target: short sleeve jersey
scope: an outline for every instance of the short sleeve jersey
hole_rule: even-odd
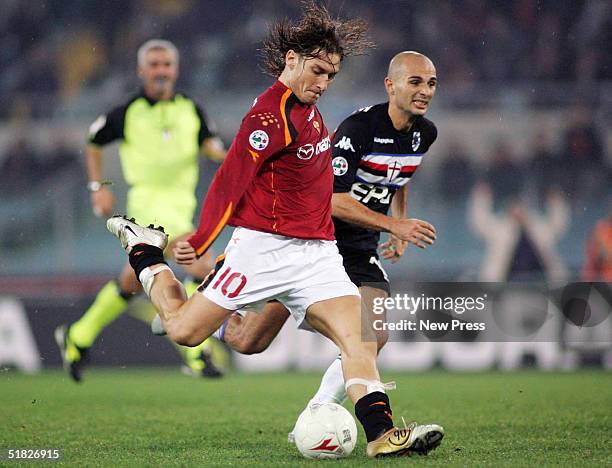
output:
[[[91,126],[89,132],[89,144],[103,146],[116,140],[121,140],[119,151],[124,176],[129,186],[163,186],[168,189],[175,188],[180,191],[194,193],[198,179],[198,155],[201,144],[204,139],[214,136],[214,132],[202,109],[190,99],[178,93],[171,100],[155,101],[140,93],[107,114],[99,117]]]
[[[433,122],[421,116],[417,118],[409,131],[404,133],[395,129],[388,114],[388,103],[383,103],[358,110],[342,122],[333,135],[332,150],[332,162],[334,174],[334,193],[348,192],[355,199],[370,209],[383,214],[387,214],[393,196],[397,190],[407,184],[420,165],[424,156],[437,137],[437,130]],[[354,225],[334,218],[336,237],[340,249],[376,251],[380,236],[379,232]]]
[[[204,202],[197,231],[189,241],[199,255],[203,254],[217,236],[225,224],[296,238],[330,240],[334,239],[331,215],[331,200],[333,188],[333,173],[331,163],[331,141],[321,115],[316,106],[301,103],[290,88],[278,81],[257,99],[245,117],[222,165],[217,172]]]

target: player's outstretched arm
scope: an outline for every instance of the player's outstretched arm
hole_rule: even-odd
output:
[[[400,239],[396,236],[390,233],[389,239],[380,245],[381,249],[381,255],[383,259],[389,260],[393,263],[396,263],[403,255],[408,244],[408,242]],[[393,217],[400,219],[407,218],[408,206],[408,202],[409,184],[406,184],[400,189],[396,191],[391,200],[391,213]]]
[[[332,216],[346,222],[377,231],[382,232],[391,232],[392,228],[393,218],[374,211],[368,208],[356,200],[347,192],[334,193],[332,197]]]
[[[436,236],[436,232],[434,226],[427,222],[421,220],[404,218],[402,219],[389,216],[371,210],[356,200],[348,193],[334,193],[332,198],[333,216],[344,221],[370,229],[382,232],[388,232],[400,239],[414,244],[421,248],[425,248],[434,243]]]

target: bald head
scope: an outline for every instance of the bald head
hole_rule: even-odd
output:
[[[412,122],[416,116],[425,114],[436,91],[437,79],[435,66],[429,58],[420,53],[412,51],[403,51],[394,56],[390,62],[387,76],[385,80],[385,86],[389,97],[390,113],[394,115],[396,128],[403,128],[407,122]]]
[[[434,76],[436,72],[434,64],[427,56],[415,51],[404,51],[395,55],[390,61],[388,71],[388,77],[393,80],[397,80],[407,75],[413,69],[422,69],[430,71]]]

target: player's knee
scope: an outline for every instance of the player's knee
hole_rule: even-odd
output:
[[[200,336],[196,333],[196,330],[190,327],[184,325],[178,324],[172,321],[167,321],[165,324],[167,334],[173,341],[179,345],[192,347],[199,345],[203,341]]]
[[[250,337],[243,337],[232,345],[233,349],[241,354],[249,355],[258,354],[262,352],[267,348],[267,344],[260,341],[262,340],[257,340]]]

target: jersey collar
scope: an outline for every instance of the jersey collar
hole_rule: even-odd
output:
[[[150,97],[145,93],[144,88],[141,88],[139,93],[141,97],[145,99],[149,104],[149,105],[154,106],[157,102],[161,101]],[[177,93],[175,92],[170,99],[166,100],[169,102],[173,102],[175,100]]]
[[[417,116],[411,128],[406,132],[402,132],[396,129],[393,125],[391,118],[388,113],[389,103],[387,100],[382,107],[384,111],[384,116],[382,120],[384,121],[384,125],[390,130],[396,134],[400,137],[404,137],[408,138],[418,127],[420,123],[421,115]]]
[[[293,91],[279,80],[275,80],[277,81],[272,85],[271,89],[277,90],[282,94],[286,92],[287,90],[291,90],[291,94],[292,102],[293,102],[299,105],[308,109],[314,105],[306,104],[304,103],[299,100]]]

